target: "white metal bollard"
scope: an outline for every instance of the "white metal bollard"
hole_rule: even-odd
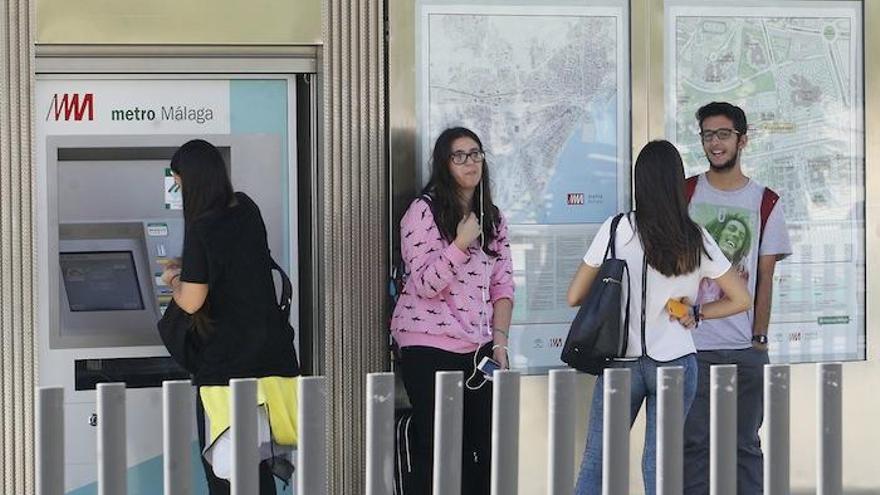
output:
[[[190,445],[192,437],[192,419],[194,415],[193,388],[190,380],[163,381],[163,443],[164,495],[188,495],[192,493],[191,482],[192,475],[190,449]]]
[[[36,467],[37,471],[36,488],[37,495],[64,495],[64,417],[63,404],[64,396],[63,387],[40,387],[37,394],[36,421]]]
[[[366,457],[367,471],[366,476],[366,495],[385,495],[392,494],[394,490],[393,481],[394,446],[394,406],[395,390],[393,373],[370,373],[367,377],[367,396],[366,400],[367,414],[367,440]]]
[[[630,370],[625,368],[617,369],[610,368],[604,370],[603,413],[603,442],[602,491],[603,495],[627,495],[629,491],[629,443],[631,419],[630,405],[631,379]]]
[[[736,495],[737,483],[737,365],[712,365],[710,371],[710,495]]]
[[[818,446],[817,495],[837,495],[842,494],[842,365],[838,363],[820,363],[817,368],[818,402]]]
[[[463,431],[463,373],[459,371],[444,371],[436,373],[434,428],[433,469],[433,493],[447,495],[459,495],[461,490],[462,437]]]
[[[258,422],[257,407],[257,379],[231,379],[230,383],[230,429],[232,453],[232,469],[230,482],[232,495],[252,495],[259,492]]]
[[[683,441],[684,419],[684,369],[678,365],[674,367],[662,367],[657,369],[657,386],[658,394],[656,418],[657,465],[656,470],[656,490],[658,495],[674,495],[683,493]]]
[[[327,495],[328,490],[327,469],[326,416],[327,404],[326,377],[299,377],[298,417],[297,421],[298,431],[297,462],[297,489],[295,493],[313,495]]]
[[[97,385],[97,414],[98,418],[97,447],[98,495],[124,495],[127,491],[126,419],[126,389],[124,383],[102,383]]]
[[[517,495],[518,491],[519,416],[520,396],[520,374],[514,371],[500,370],[493,374],[492,435],[491,495]]]
[[[768,365],[764,366],[764,431],[765,435],[764,456],[764,472],[765,490],[767,495],[790,495],[790,367],[786,365]]]
[[[574,456],[576,412],[576,383],[577,371],[572,369],[550,370],[549,377],[549,406],[548,431],[549,435],[548,456],[548,495],[570,495],[574,484]]]

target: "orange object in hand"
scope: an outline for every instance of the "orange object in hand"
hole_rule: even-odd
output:
[[[667,312],[671,315],[677,318],[681,318],[687,316],[691,311],[691,307],[677,300],[673,299],[668,299],[666,306]]]

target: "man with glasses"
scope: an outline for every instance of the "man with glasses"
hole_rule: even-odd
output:
[[[773,275],[776,262],[792,253],[783,210],[778,195],[743,174],[741,166],[742,151],[748,143],[746,116],[741,108],[725,102],[711,102],[697,111],[703,148],[710,165],[707,172],[687,179],[687,193],[691,217],[707,229],[744,280],[754,298],[753,310],[725,318],[701,322],[692,334],[698,353],[698,390],[685,424],[685,493],[691,495],[709,494],[709,437],[710,365],[737,364],[737,493],[741,495],[763,494],[763,459],[758,432],[763,420],[763,366],[769,362],[767,333],[771,308]],[[717,299],[722,295],[712,281],[703,280],[695,307],[696,314],[701,304]]]

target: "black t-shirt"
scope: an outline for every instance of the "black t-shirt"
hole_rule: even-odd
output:
[[[181,281],[208,284],[207,311],[212,323],[201,349],[202,364],[195,374],[194,383],[198,385],[223,385],[231,378],[275,376],[298,376],[299,368],[293,344],[293,334],[289,332],[277,304],[265,227],[258,207],[246,194],[239,192],[235,194],[237,204],[218,212],[211,212],[197,219],[187,226],[184,241]]]

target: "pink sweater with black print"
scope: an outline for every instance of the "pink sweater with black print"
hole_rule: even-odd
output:
[[[498,234],[489,247],[500,255],[494,258],[480,250],[479,238],[464,252],[452,243],[445,241],[436,225],[429,202],[420,197],[411,204],[401,222],[401,254],[409,275],[395,308],[391,325],[392,334],[400,346],[428,346],[458,353],[467,353],[492,340],[493,303],[504,298],[513,299],[514,288],[510,250],[506,220],[501,215]]]

